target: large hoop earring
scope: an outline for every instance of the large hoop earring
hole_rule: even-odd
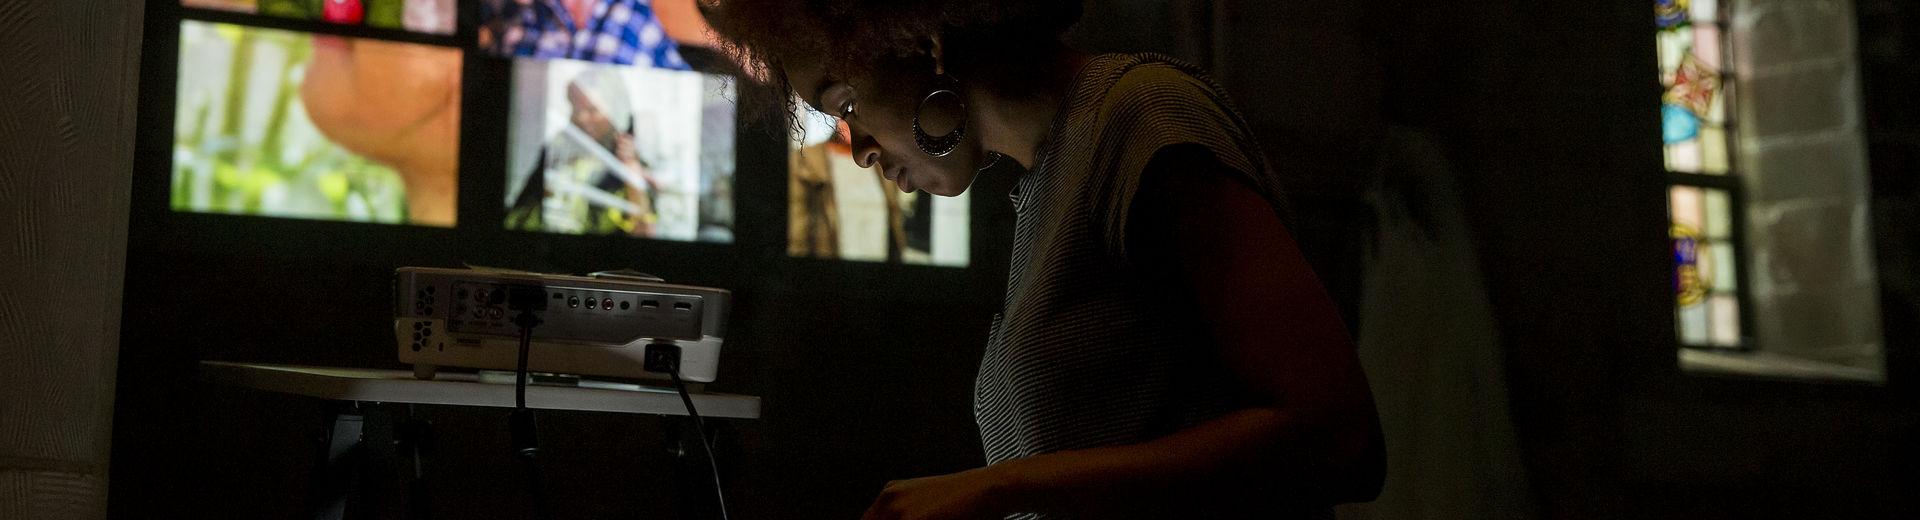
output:
[[[942,74],[935,78],[934,89],[926,95],[917,107],[912,122],[912,128],[917,146],[925,153],[933,157],[945,157],[955,150],[965,136],[967,119],[965,99],[958,93],[959,83],[953,77]],[[944,135],[938,136],[928,135],[921,126],[921,115],[929,103],[942,96],[952,96],[959,106],[961,111],[958,123],[953,130]]]

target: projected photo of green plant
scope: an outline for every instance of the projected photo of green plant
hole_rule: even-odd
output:
[[[174,210],[314,219],[453,226],[456,214],[461,59],[457,49],[188,21],[182,24],[171,202]]]

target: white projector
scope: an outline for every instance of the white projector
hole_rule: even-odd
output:
[[[585,277],[492,270],[405,267],[395,270],[395,332],[400,362],[413,364],[416,377],[431,380],[440,366],[515,371],[522,330],[515,317],[530,310],[541,322],[531,329],[529,372],[639,379],[667,379],[667,375],[643,370],[646,346],[666,343],[680,347],[679,376],[689,382],[712,382],[716,374],[730,300],[729,290],[668,284],[644,275],[605,274]]]

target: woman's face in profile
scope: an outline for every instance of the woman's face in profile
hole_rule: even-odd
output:
[[[924,67],[907,63],[885,64],[844,76],[826,73],[823,62],[816,60],[788,65],[785,70],[795,94],[819,112],[845,120],[850,131],[849,140],[853,157],[858,164],[875,168],[881,175],[896,182],[903,192],[918,190],[937,195],[956,196],[966,191],[986,156],[977,138],[971,131],[951,153],[943,157],[934,157],[922,151],[914,137],[913,120],[921,102],[930,90],[933,68],[930,60],[920,59]],[[939,136],[950,132],[964,115],[958,108],[933,105],[922,114],[922,126],[930,136]]]

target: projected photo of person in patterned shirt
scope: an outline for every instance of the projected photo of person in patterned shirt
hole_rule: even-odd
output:
[[[654,0],[482,0],[477,43],[481,48],[503,57],[566,59],[623,65],[634,65],[675,70],[691,70],[678,49],[684,39],[705,37],[670,33],[667,21],[680,6],[672,0],[662,2]],[[687,8],[692,10],[691,1],[683,1]]]

